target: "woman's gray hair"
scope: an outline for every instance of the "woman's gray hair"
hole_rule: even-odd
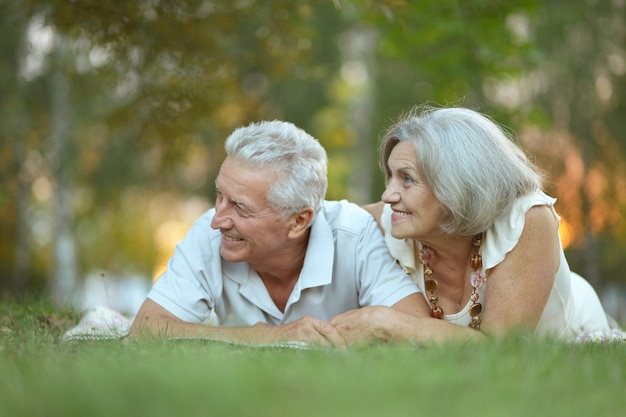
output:
[[[326,152],[317,139],[289,122],[275,120],[255,123],[236,129],[226,140],[225,149],[228,156],[265,170],[273,176],[266,198],[269,205],[284,219],[307,207],[313,208],[316,215],[321,208],[327,191],[327,164],[328,160]]]
[[[382,167],[388,180],[391,174],[387,162],[393,148],[401,141],[410,141],[416,147],[419,172],[427,185],[448,212],[448,221],[441,225],[442,230],[448,233],[469,236],[480,233],[492,226],[496,218],[517,198],[541,188],[543,179],[539,170],[501,127],[483,114],[464,108],[435,108],[427,106],[419,106],[413,108],[387,130],[381,142],[380,152]]]

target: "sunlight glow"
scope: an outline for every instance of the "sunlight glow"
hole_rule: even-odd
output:
[[[596,93],[600,99],[604,102],[608,102],[612,96],[613,92],[612,84],[610,80],[605,76],[602,75],[597,77],[595,81],[595,85]]]
[[[574,238],[574,232],[572,227],[566,219],[562,218],[559,225],[559,233],[562,243],[563,249],[567,249],[571,245]]]
[[[349,84],[353,86],[357,86],[365,84],[368,80],[369,76],[366,68],[363,62],[357,61],[350,61],[341,66],[341,74],[343,79]]]
[[[165,194],[155,195],[149,206],[150,215],[155,218],[162,219],[168,219],[161,222],[155,229],[154,237],[158,252],[156,261],[153,269],[152,282],[156,281],[165,270],[170,257],[173,255],[176,246],[184,237],[194,222],[205,212],[210,208],[209,202],[201,198],[195,197],[181,200],[177,200],[177,196]]]
[[[52,185],[48,177],[42,175],[35,180],[32,184],[32,191],[33,195],[37,201],[41,202],[45,202],[49,200],[52,196]]]
[[[621,56],[617,54],[613,54],[609,56],[609,67],[611,71],[616,75],[621,76],[626,73],[626,64],[625,59]]]
[[[41,75],[45,68],[47,55],[52,51],[55,45],[55,36],[54,29],[50,26],[46,25],[43,16],[35,16],[30,22],[27,31],[27,38],[28,48],[21,64],[20,73],[26,80],[32,80]]]

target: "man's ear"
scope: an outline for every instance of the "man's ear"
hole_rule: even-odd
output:
[[[298,238],[307,231],[310,224],[313,218],[314,214],[313,208],[308,207],[303,209],[299,212],[291,216],[290,220],[290,224],[289,237],[294,238]]]

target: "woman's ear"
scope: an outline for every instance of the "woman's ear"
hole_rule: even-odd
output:
[[[290,221],[290,225],[289,236],[293,238],[299,237],[308,230],[309,227],[313,218],[314,212],[312,208],[308,207],[303,209],[299,212],[291,216]]]

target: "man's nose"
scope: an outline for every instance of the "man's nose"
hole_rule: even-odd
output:
[[[211,227],[214,229],[228,229],[232,228],[233,223],[230,214],[229,203],[223,199],[220,201],[216,201],[215,208],[215,214],[211,222]]]

